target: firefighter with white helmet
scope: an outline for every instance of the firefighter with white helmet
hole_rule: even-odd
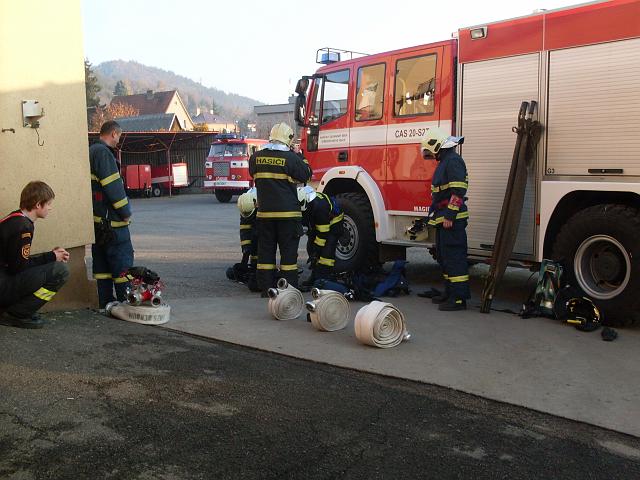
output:
[[[256,224],[257,208],[257,198],[255,186],[238,197],[237,205],[240,212],[240,241],[242,253],[242,261],[227,269],[227,277],[232,280],[247,284],[252,291],[257,291],[256,279],[256,275],[258,236]]]
[[[290,149],[295,134],[287,123],[277,123],[271,130],[268,144],[249,158],[249,170],[256,186],[259,209],[257,213],[257,223],[260,235],[256,276],[259,288],[265,296],[269,288],[276,287],[276,249],[280,249],[280,270],[279,277],[285,278],[292,286],[297,287],[298,281],[297,251],[300,237],[302,233],[302,214],[296,189],[298,183],[305,183],[310,179],[312,171],[305,159]]]
[[[312,270],[311,275],[302,285],[310,288],[317,279],[331,279],[334,273],[336,248],[339,240],[343,233],[343,221],[344,215],[335,197],[331,197],[321,192],[317,192],[311,186],[298,187],[298,197],[303,215],[303,223],[307,228],[307,248]]]
[[[436,127],[429,129],[421,144],[423,159],[436,159],[437,165],[432,179],[431,194],[432,199],[429,214],[429,225],[436,227],[436,257],[443,271],[445,286],[444,293],[432,297],[432,301],[439,304],[439,310],[446,311],[466,310],[466,302],[470,297],[467,255],[467,241],[466,228],[469,215],[466,204],[466,196],[468,185],[468,177],[465,162],[455,151],[455,147],[464,141],[464,137],[454,137]]]

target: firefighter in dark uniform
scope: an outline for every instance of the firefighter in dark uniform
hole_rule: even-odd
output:
[[[298,197],[303,213],[303,225],[307,227],[307,251],[311,261],[312,275],[304,282],[305,286],[311,286],[318,279],[333,279],[335,263],[335,253],[338,242],[343,233],[343,220],[344,216],[336,199],[323,193],[317,192],[310,186],[298,187]]]
[[[293,286],[297,287],[298,281],[297,251],[302,230],[302,215],[296,189],[298,183],[306,183],[311,177],[311,169],[302,156],[290,150],[294,134],[292,128],[285,123],[278,123],[271,129],[270,142],[261,150],[254,153],[249,160],[249,170],[257,189],[258,208],[257,217],[259,235],[257,273],[258,286],[265,296],[268,289],[275,286],[276,278],[276,248],[280,250],[280,276]]]
[[[469,215],[465,201],[468,185],[468,178],[466,166],[462,157],[455,152],[455,146],[463,142],[463,137],[452,137],[438,128],[430,128],[421,144],[421,149],[424,159],[435,158],[438,163],[433,176],[431,192],[432,201],[430,207],[428,224],[436,227],[436,258],[442,269],[445,283],[445,292],[441,295],[433,298],[434,303],[439,303],[439,310],[446,311],[466,310],[466,302],[470,297],[467,255],[467,241],[466,228]]]
[[[227,270],[227,278],[246,284],[251,291],[260,291],[257,286],[256,275],[258,241],[257,222],[257,197],[256,188],[252,187],[251,189],[239,196],[237,204],[240,212],[240,242],[242,254],[242,261],[236,264],[231,268]]]
[[[34,233],[34,222],[40,218],[46,218],[52,208],[51,204],[55,196],[53,191],[45,182],[35,181],[26,185],[21,194],[20,208],[0,220],[0,307],[6,309],[1,318],[1,323],[24,328],[42,328],[46,322],[35,312],[52,299],[67,280],[69,273],[66,263],[70,255],[64,248],[58,247],[44,254],[32,256],[31,249]]]
[[[114,120],[103,123],[100,132],[100,139],[89,148],[94,224],[97,243],[92,244],[93,275],[97,282],[99,307],[104,308],[110,301],[126,301],[126,292],[130,279],[125,272],[133,265],[134,256],[129,229],[131,209],[119,171],[115,155],[115,148],[119,141],[122,130]]]

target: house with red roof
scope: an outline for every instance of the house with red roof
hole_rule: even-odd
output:
[[[126,104],[137,110],[139,116],[160,115],[174,114],[176,122],[179,124],[180,129],[190,131],[194,129],[194,124],[177,90],[174,89],[169,91],[157,92],[148,89],[146,93],[141,94],[114,96],[110,104]],[[177,129],[172,126],[171,130]]]

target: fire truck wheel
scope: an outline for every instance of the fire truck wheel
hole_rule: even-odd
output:
[[[152,194],[154,197],[158,197],[162,196],[163,191],[162,187],[158,185],[154,185],[152,188]]]
[[[374,219],[371,206],[366,195],[359,193],[344,193],[336,196],[344,214],[344,232],[337,246],[335,271],[340,272],[361,270],[378,265],[378,246],[375,236]]]
[[[229,203],[233,195],[231,192],[226,191],[222,191],[216,190],[215,192],[215,196],[219,203]]]
[[[562,262],[565,267],[563,283],[569,283],[580,288],[599,307],[603,314],[603,323],[610,325],[623,326],[640,323],[640,299],[637,294],[640,288],[640,210],[624,205],[606,204],[587,208],[575,214],[565,223],[555,241],[552,257]]]

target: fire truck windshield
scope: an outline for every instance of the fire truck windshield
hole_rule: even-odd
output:
[[[247,145],[242,143],[221,143],[212,145],[209,153],[209,157],[239,156],[247,156]]]

